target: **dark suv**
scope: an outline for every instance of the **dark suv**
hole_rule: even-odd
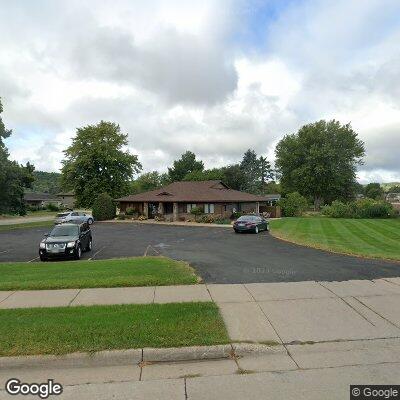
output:
[[[73,258],[79,260],[81,257],[83,251],[90,251],[92,248],[92,235],[89,224],[85,222],[86,223],[77,224],[67,223],[55,226],[49,234],[46,234],[44,239],[40,242],[39,249],[39,254],[41,261],[47,261],[48,259],[61,258]]]

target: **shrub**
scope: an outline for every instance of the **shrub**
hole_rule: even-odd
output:
[[[117,216],[118,221],[119,220],[125,220],[126,217],[125,214],[121,213]]]
[[[230,217],[231,220],[235,220],[239,218],[239,217],[243,215],[243,213],[241,212],[236,211],[232,213]]]
[[[135,213],[135,209],[130,207],[128,207],[125,212],[126,215],[134,215]]]
[[[282,212],[284,216],[290,217],[297,216],[301,216],[306,209],[308,205],[306,198],[301,195],[297,192],[289,193],[286,197],[281,199],[277,204],[282,208]]]
[[[53,203],[48,203],[50,204],[47,204],[46,208],[50,211],[55,211],[55,212],[60,210],[60,209],[58,205]]]
[[[199,219],[198,217],[197,222],[202,223],[214,223],[216,218],[212,215],[208,214],[204,214],[206,215],[202,215]]]
[[[114,219],[116,212],[116,207],[112,198],[106,193],[101,193],[96,199],[93,205],[93,217],[98,221]]]
[[[193,207],[190,212],[193,216],[194,214],[195,221],[199,222],[201,221],[198,221],[198,217],[203,214],[203,210],[199,207]]]
[[[387,218],[395,215],[393,207],[390,203],[380,200],[364,199],[362,200],[345,203],[339,201],[335,201],[329,206],[324,206],[322,210],[322,214],[335,218]]]
[[[334,201],[333,201],[331,205],[329,205],[322,207],[322,214],[333,218],[355,218],[356,214],[356,212],[355,203],[344,203],[340,201],[336,200]]]
[[[199,215],[203,214],[203,210],[199,207],[193,207],[190,212],[191,214],[195,216],[199,216]]]
[[[356,202],[356,212],[358,218],[386,218],[390,217],[394,215],[393,207],[390,203],[380,200],[376,201],[371,199],[364,199]]]
[[[23,203],[21,203],[18,210],[18,215],[21,216],[25,216],[27,214],[27,210],[25,204]]]

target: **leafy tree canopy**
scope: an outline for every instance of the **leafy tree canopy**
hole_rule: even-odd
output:
[[[306,198],[301,195],[297,192],[289,193],[286,197],[281,199],[278,204],[281,206],[282,210],[284,216],[288,217],[301,216],[307,208],[308,203]]]
[[[64,151],[66,157],[63,161],[62,174],[62,183],[64,187],[74,189],[78,205],[88,207],[92,206],[94,201],[100,193],[108,193],[113,199],[129,193],[129,182],[135,173],[141,171],[141,166],[136,155],[132,155],[123,147],[127,146],[127,135],[121,133],[119,125],[112,122],[102,121],[96,125],[90,125],[77,129],[77,133],[70,147]]]
[[[273,181],[266,183],[264,187],[263,194],[280,194],[281,192],[281,186],[280,184],[275,182],[276,181]]]
[[[14,161],[9,160],[9,154],[4,142],[4,140],[10,136],[12,132],[10,129],[6,129],[4,122],[0,116],[0,213],[18,213],[22,215],[26,213],[23,197],[25,188],[30,188],[34,179],[32,174],[34,170],[34,166],[29,163],[23,166]],[[0,97],[0,114],[3,112],[2,102]]]
[[[342,125],[337,121],[333,120],[328,122],[323,120],[303,126],[296,134],[285,136],[278,144],[276,148],[276,165],[281,176],[281,184],[285,192],[298,192],[302,195],[313,199],[315,208],[319,208],[324,201],[329,202],[337,198],[350,199],[354,194],[356,179],[356,167],[360,164],[365,153],[364,144],[358,137],[356,132],[351,128],[350,124]]]
[[[237,190],[244,190],[247,182],[245,173],[239,164],[233,164],[228,166],[220,168],[223,174],[222,179],[226,185],[232,189]]]
[[[168,168],[168,175],[171,182],[178,181],[182,181],[186,175],[195,171],[204,171],[204,163],[200,160],[196,160],[196,155],[190,151],[186,151],[179,160],[175,160],[172,167]]]
[[[131,184],[130,193],[140,193],[156,189],[168,183],[168,174],[161,174],[157,171],[153,171],[151,172],[143,173],[135,180]]]
[[[390,188],[388,191],[388,192],[393,193],[400,193],[400,185],[396,185],[391,187]]]
[[[380,184],[378,183],[370,183],[366,185],[364,191],[366,197],[377,200],[382,199],[384,195],[384,191]]]
[[[196,170],[186,174],[183,180],[188,181],[195,181],[216,180],[224,180],[224,175],[222,169],[218,168],[213,168],[215,169],[205,170]]]

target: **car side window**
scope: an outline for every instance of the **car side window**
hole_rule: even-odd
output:
[[[71,212],[71,216],[78,216],[78,213],[77,212],[73,212],[72,214]]]

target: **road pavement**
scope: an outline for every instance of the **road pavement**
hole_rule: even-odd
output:
[[[91,252],[82,254],[84,259],[104,259],[148,255],[161,255],[189,262],[206,283],[296,282],[309,280],[320,281],[342,281],[349,280],[400,277],[400,263],[346,256],[300,246],[282,241],[265,232],[258,234],[235,234],[232,229],[213,227],[193,227],[128,223],[96,223],[92,226],[94,247]],[[38,244],[49,229],[45,227],[0,231],[0,262],[13,261],[31,261],[38,259]]]

